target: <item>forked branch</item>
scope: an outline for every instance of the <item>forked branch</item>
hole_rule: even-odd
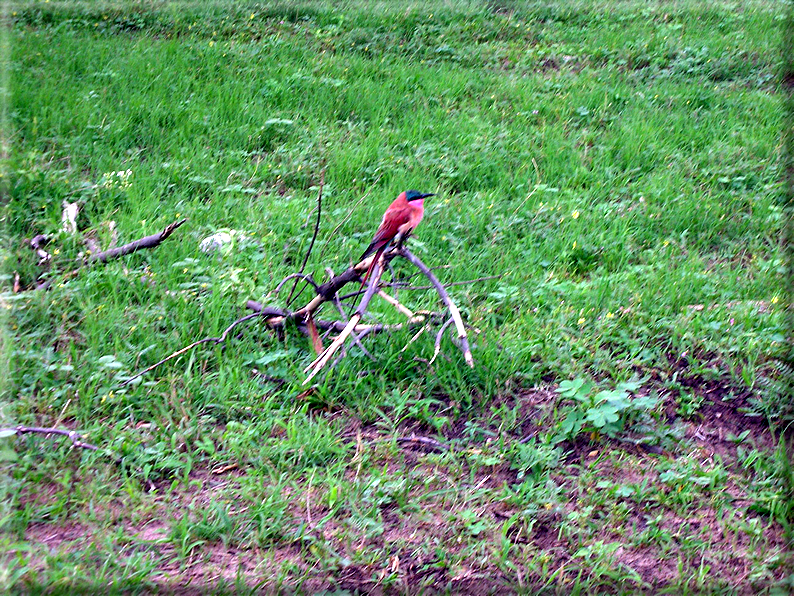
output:
[[[447,327],[454,323],[457,333],[457,339],[453,340],[463,353],[466,364],[470,367],[474,365],[465,324],[458,308],[432,270],[406,248],[398,243],[377,257],[373,255],[350,267],[339,275],[333,276],[325,283],[317,285],[310,276],[302,272],[292,274],[279,283],[278,290],[292,279],[301,279],[314,289],[315,295],[309,302],[297,310],[267,306],[255,301],[248,301],[246,307],[253,312],[234,321],[220,336],[204,338],[180,349],[124,381],[125,385],[167,362],[204,343],[223,343],[235,327],[246,321],[259,318],[270,328],[282,334],[286,324],[291,323],[311,337],[313,346],[320,353],[303,371],[308,374],[304,384],[309,383],[331,360],[351,336],[365,350],[360,340],[372,333],[421,327],[420,331],[407,343],[412,344],[430,325],[443,324],[436,336],[435,348],[431,364],[440,353],[441,340]],[[414,312],[394,297],[382,290],[381,276],[388,263],[397,256],[405,258],[425,276],[446,306],[447,314],[425,311]],[[328,301],[340,307],[339,291],[350,282],[361,282],[362,277],[372,264],[372,271],[361,300],[354,314],[347,321],[342,311],[342,320],[330,320],[318,318],[316,313]],[[367,324],[361,322],[375,293],[379,295],[408,319],[404,323],[388,324],[377,323]],[[327,348],[322,349],[318,331],[337,332],[337,336]],[[343,350],[331,367],[345,354]],[[354,292],[348,296],[357,296],[360,292]],[[373,258],[378,258],[378,262],[373,265]]]
[[[400,249],[399,254],[408,260],[420,270],[425,275],[436,290],[440,297],[447,307],[458,332],[458,336],[466,363],[470,367],[474,366],[472,354],[469,346],[467,332],[458,308],[449,296],[443,286],[428,267],[417,257],[411,253],[408,249],[404,247]]]
[[[348,336],[352,333],[364,314],[369,303],[376,291],[379,283],[382,272],[383,258],[381,254],[381,257],[374,265],[368,284],[367,289],[356,311],[350,319],[343,330],[331,344],[309,365],[304,369],[304,373],[311,371],[309,375],[303,383],[306,384],[317,375],[328,362],[333,355],[344,343]]]
[[[377,292],[404,314],[409,317],[409,322],[420,322],[423,318],[418,318],[408,309],[392,297],[378,289],[382,272],[386,261],[383,254],[374,266],[366,291],[355,313],[331,345],[310,364],[304,369],[304,373],[309,373],[303,384],[309,383],[327,364],[333,355],[354,331],[365,312],[372,297]],[[430,282],[449,311],[450,319],[447,323],[443,325],[436,338],[435,350],[432,363],[439,354],[442,334],[448,325],[454,321],[458,334],[458,343],[463,353],[465,362],[469,367],[473,367],[473,359],[469,345],[466,329],[459,310],[443,286],[428,267],[417,257],[406,248],[399,245],[387,253],[389,260],[395,256],[401,256],[413,264]],[[361,341],[359,336],[356,341]],[[322,295],[318,291],[318,297]]]

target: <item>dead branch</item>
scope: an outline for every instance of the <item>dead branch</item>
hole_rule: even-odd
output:
[[[185,218],[181,220],[174,222],[165,227],[161,232],[142,238],[119,247],[107,250],[90,256],[87,261],[87,265],[98,261],[105,263],[109,260],[113,259],[144,249],[156,247],[170,236],[173,232],[187,221]]]
[[[494,279],[500,279],[504,276],[500,274],[501,275],[496,275],[486,276],[469,280],[465,280],[443,284],[444,289],[455,286],[468,285]],[[390,282],[392,283],[382,285],[389,287],[392,287],[396,289],[417,291],[418,290],[423,290],[434,289],[434,286],[430,285],[422,286],[413,286],[406,282]]]
[[[429,362],[429,364],[433,364],[440,352],[441,346],[441,342],[443,334],[449,325],[454,322],[451,317],[442,325],[438,332],[436,336],[434,352],[433,356]]]
[[[451,299],[442,285],[432,272],[419,258],[414,255],[407,248],[402,247],[398,253],[418,268],[428,279],[434,287],[449,311],[451,316],[455,323],[458,333],[458,338],[461,344],[461,349],[464,355],[464,359],[469,367],[474,367],[473,359],[468,342],[466,330],[459,311],[457,307]]]
[[[366,291],[355,313],[347,323],[342,331],[327,349],[303,370],[309,373],[303,384],[309,383],[329,361],[335,352],[340,348],[355,329],[364,314],[372,296],[376,293],[384,267],[385,258],[383,254],[375,264]],[[397,255],[404,257],[421,271],[436,290],[440,298],[444,302],[457,329],[459,346],[464,355],[464,359],[469,367],[473,367],[473,359],[469,345],[466,329],[458,309],[442,285],[429,268],[417,257],[397,242],[397,247],[388,252],[390,257]],[[415,318],[412,312],[403,306],[395,299],[384,293],[384,297],[401,311],[409,313],[409,322]],[[431,364],[440,352],[441,338],[446,327],[450,323],[445,323],[436,338],[435,352]],[[356,341],[360,341],[361,337],[356,337]]]
[[[101,451],[100,448],[92,444],[82,441],[82,435],[75,431],[65,429],[55,428],[29,427],[20,425],[15,427],[5,428],[0,429],[0,434],[34,434],[32,433],[40,434],[65,436],[69,438],[73,447],[85,449],[93,451]],[[119,462],[120,458],[116,457]]]
[[[302,275],[314,246],[318,233],[320,225],[322,209],[322,194],[325,176],[325,169],[321,171],[317,201],[317,215],[312,237],[307,251],[298,274],[298,275]],[[294,292],[298,283],[298,279],[296,279],[288,296],[286,303],[287,307],[291,305]]]
[[[365,325],[360,322],[372,297],[376,292],[407,317],[406,328],[421,324],[428,325],[437,313],[414,313],[395,298],[379,289],[381,285],[380,281],[385,265],[396,256],[401,256],[413,264],[431,283],[431,287],[435,289],[446,306],[451,318],[437,336],[432,363],[440,352],[441,337],[447,326],[454,322],[458,333],[453,342],[460,347],[468,366],[473,367],[473,360],[468,341],[467,332],[459,311],[443,286],[428,267],[407,249],[397,246],[384,252],[375,266],[363,297],[355,313],[347,320],[341,309],[342,321],[326,321],[314,318],[314,314],[323,303],[331,301],[339,310],[341,298],[337,292],[348,283],[358,280],[371,263],[371,257],[349,268],[338,276],[331,275],[329,281],[315,288],[316,295],[306,306],[294,312],[265,306],[250,300],[246,306],[257,312],[267,313],[270,317],[268,324],[272,327],[281,327],[286,320],[292,320],[314,339],[314,336],[307,327],[307,321],[311,318],[318,329],[339,331],[339,335],[333,341],[304,371],[310,375],[303,383],[307,383],[325,367],[336,352],[340,350],[347,338],[353,335],[354,341],[362,347],[361,339],[370,333],[381,330],[400,330],[404,325]],[[422,333],[421,329],[408,344],[413,342]],[[312,344],[317,346],[316,337]]]
[[[168,225],[160,232],[134,241],[120,247],[109,249],[105,251],[92,254],[75,269],[64,274],[64,279],[69,279],[77,275],[82,267],[98,262],[105,263],[110,260],[115,259],[142,249],[155,248],[165,240],[178,228],[188,220],[186,218]],[[50,260],[51,256],[41,248],[49,241],[45,235],[37,235],[30,242],[31,247],[35,250],[40,257],[39,266]],[[52,286],[53,278],[35,284],[35,289],[47,290]]]
[[[268,316],[262,312],[257,312],[252,314],[246,315],[238,319],[228,326],[219,337],[207,337],[194,342],[174,352],[165,358],[137,373],[120,384],[120,387],[124,387],[136,379],[153,370],[166,362],[175,358],[199,345],[212,342],[218,344],[225,342],[230,332],[239,325],[244,322],[256,318]]]
[[[272,307],[264,307],[261,303],[254,301],[248,301],[246,307],[254,312],[237,319],[226,328],[220,336],[202,338],[176,351],[159,361],[133,375],[121,383],[119,387],[124,387],[133,381],[173,359],[204,343],[211,343],[220,344],[226,341],[230,332],[243,322],[257,318],[262,318],[270,329],[282,328],[287,320],[294,321],[299,328],[311,337],[308,327],[308,316],[301,315],[299,311],[293,312]],[[433,312],[424,312],[405,323],[391,324],[359,324],[358,320],[348,333],[368,334],[389,331],[397,331],[414,326],[427,320],[439,319],[442,314]],[[350,322],[333,320],[311,319],[317,330],[344,332]],[[371,358],[375,358],[361,345],[362,350]]]
[[[273,329],[282,328],[287,320],[292,321],[302,330],[306,325],[298,310],[294,312],[273,307],[265,307],[259,302],[250,300],[246,304],[247,308],[265,317],[267,325]],[[370,333],[376,333],[386,331],[397,331],[415,326],[428,320],[436,320],[441,317],[441,313],[425,311],[415,316],[415,320],[404,323],[390,324],[375,323],[371,324],[360,323],[356,325],[354,332],[358,333],[366,331]],[[325,331],[329,330],[339,332],[343,331],[348,321],[315,319],[314,321],[318,329]]]
[[[427,288],[434,288],[449,312],[449,320],[445,321],[436,336],[435,349],[431,364],[440,353],[441,340],[447,327],[454,322],[458,336],[452,340],[460,347],[468,366],[473,367],[473,359],[468,341],[466,326],[457,307],[430,268],[398,242],[379,255],[373,255],[350,267],[338,276],[329,270],[329,281],[319,285],[308,275],[303,272],[319,228],[319,214],[312,242],[299,272],[291,274],[278,284],[276,293],[291,279],[295,279],[294,290],[301,279],[315,290],[315,296],[306,304],[297,310],[267,306],[251,300],[246,305],[253,313],[237,319],[219,336],[200,339],[180,349],[124,381],[122,387],[167,362],[204,343],[222,344],[234,328],[245,321],[259,317],[271,329],[282,335],[286,325],[290,322],[309,337],[318,356],[304,370],[308,375],[303,384],[309,383],[329,362],[338,351],[342,356],[337,357],[331,367],[345,354],[344,344],[351,335],[367,357],[374,358],[364,347],[361,340],[371,333],[409,329],[421,325],[421,329],[408,343],[415,341],[428,326],[443,319],[441,313],[422,311],[415,312],[381,289],[381,279],[383,272],[393,258],[400,256],[412,263],[432,284]],[[371,299],[377,293],[408,319],[404,322],[395,324],[362,323]],[[359,282],[371,265],[372,271],[363,296],[353,315],[346,319],[339,292],[348,283]],[[332,302],[340,313],[341,321],[316,318],[317,311],[326,302]],[[319,331],[339,333],[329,346],[323,350]],[[158,242],[183,222],[177,222],[165,230],[159,237]],[[449,284],[471,283],[497,277],[497,275]],[[322,180],[318,197],[318,213],[321,208]]]
[[[328,362],[333,355],[344,343],[347,338],[354,330],[356,326],[362,317],[371,299],[374,295],[378,286],[383,269],[383,254],[375,263],[368,284],[367,289],[356,311],[350,319],[344,329],[320,356],[304,369],[304,373],[311,371],[303,384],[307,384]]]

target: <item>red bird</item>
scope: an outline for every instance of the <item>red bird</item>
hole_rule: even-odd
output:
[[[389,244],[399,233],[400,243],[404,241],[422,220],[424,212],[424,198],[435,195],[432,193],[421,193],[415,190],[408,190],[401,193],[391,204],[385,212],[382,221],[371,242],[360,258],[359,262],[375,252],[375,256],[362,281],[365,282],[378,260]]]

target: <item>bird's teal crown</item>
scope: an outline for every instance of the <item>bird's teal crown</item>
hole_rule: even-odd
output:
[[[421,193],[415,190],[406,190],[406,200],[411,201],[425,198],[429,196],[434,196],[434,193]]]

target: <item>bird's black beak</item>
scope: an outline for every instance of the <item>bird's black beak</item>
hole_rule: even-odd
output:
[[[416,198],[422,199],[431,196],[435,196],[435,193],[422,193]]]

